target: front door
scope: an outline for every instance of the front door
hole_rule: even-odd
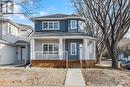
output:
[[[25,47],[21,47],[21,60],[25,60],[26,58],[26,48]]]
[[[79,47],[77,42],[70,42],[68,48],[68,50],[69,54],[68,52],[69,56],[69,60],[72,61],[79,60],[79,49],[78,51]]]

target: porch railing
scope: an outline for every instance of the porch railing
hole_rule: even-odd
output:
[[[34,54],[36,59],[39,60],[64,60],[68,59],[68,51],[60,51],[62,52],[56,51],[35,51]],[[60,57],[60,55],[61,55],[61,56]],[[60,58],[61,57],[63,58]]]

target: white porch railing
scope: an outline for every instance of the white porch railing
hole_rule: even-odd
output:
[[[55,51],[35,51],[34,54],[36,60],[62,60],[60,59],[64,60],[68,59],[68,51],[61,51],[63,52]],[[60,55],[62,55],[62,58],[60,58]]]

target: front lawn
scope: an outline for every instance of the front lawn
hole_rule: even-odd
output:
[[[83,76],[86,84],[88,86],[100,86],[98,87],[103,86],[119,86],[119,85],[124,87],[124,86],[128,87],[126,86],[130,87],[130,71],[112,70],[114,69],[98,69],[94,68],[92,69],[82,69]]]
[[[11,87],[18,86],[63,86],[64,84],[64,82],[66,74],[66,69],[58,68],[59,69],[51,68],[30,68],[26,69],[22,68],[4,68],[6,69],[1,68],[0,71],[0,86],[7,86],[5,87],[10,86],[8,87],[13,86]]]

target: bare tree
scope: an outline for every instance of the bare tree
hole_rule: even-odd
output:
[[[112,60],[112,67],[114,68],[118,68],[117,53],[117,44],[120,40],[127,32],[130,27],[130,8],[129,10],[130,5],[130,1],[128,0],[79,0],[77,1],[81,1],[83,2],[79,5],[84,6],[84,5],[88,8],[85,8],[86,12],[87,10],[93,20],[99,27],[102,33],[103,42],[105,43],[107,49]]]
[[[96,50],[97,56],[96,54],[97,62],[95,62],[99,64],[101,60],[103,53],[106,47],[104,41],[105,40],[100,37],[104,36],[103,35],[100,29],[100,28],[96,22],[95,24],[95,20],[94,22],[90,12],[87,10],[88,8],[84,3],[84,1],[80,0],[71,0],[71,1],[73,5],[76,9],[77,14],[78,14],[85,18],[86,22],[85,20],[86,30],[86,32],[91,36],[95,36],[101,39],[98,40],[96,44]]]
[[[0,12],[1,16],[4,15],[10,14],[8,15],[15,14],[22,14],[29,18],[29,20],[31,16],[35,11],[38,7],[39,5],[37,4],[41,3],[39,2],[43,0],[0,0]],[[15,12],[14,8],[15,9],[18,9],[19,7],[20,11],[19,12]]]

